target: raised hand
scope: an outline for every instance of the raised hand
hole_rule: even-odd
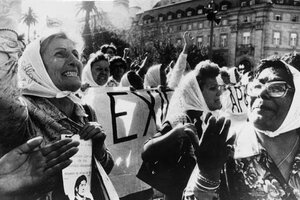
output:
[[[184,42],[184,44],[183,53],[187,54],[189,49],[193,46],[194,42],[194,38],[192,37],[190,32],[186,31],[183,36]]]
[[[83,128],[79,131],[80,139],[87,140],[91,139],[98,142],[104,142],[105,138],[106,138],[106,134],[103,128],[99,123],[95,122],[89,122],[85,124]]]
[[[227,141],[227,137],[231,121],[227,120],[223,117],[217,119],[209,114],[204,121],[208,121],[208,126],[202,137],[202,139],[199,145],[195,147],[195,152],[199,169],[202,175],[213,180],[219,180],[220,172],[222,167],[227,160],[232,150],[232,146],[235,140],[235,134],[229,139]]]
[[[24,144],[15,148],[0,158],[0,196],[8,195],[17,195],[34,191],[37,191],[37,187],[47,184],[55,174],[60,173],[62,169],[70,165],[72,161],[70,159],[73,155],[77,153],[79,142],[74,142],[70,139],[64,139],[41,148],[39,147],[43,139],[42,137],[37,137],[28,141]]]

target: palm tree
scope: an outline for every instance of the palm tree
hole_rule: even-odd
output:
[[[23,13],[22,19],[24,24],[25,23],[28,27],[28,44],[30,41],[30,28],[32,24],[34,25],[38,22],[37,19],[38,18],[34,12],[33,11],[31,7],[29,7],[28,12],[24,14]]]
[[[84,39],[85,43],[85,53],[89,55],[89,54],[93,52],[93,39],[91,31],[90,22],[91,15],[93,14],[96,16],[100,16],[100,15],[94,1],[83,1],[79,4],[79,9],[77,13],[77,16],[81,11],[85,12],[85,23],[82,35]]]

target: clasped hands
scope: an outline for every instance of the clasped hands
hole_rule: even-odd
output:
[[[218,180],[220,171],[224,164],[227,160],[229,156],[232,156],[233,152],[233,144],[235,140],[235,135],[234,135],[228,139],[227,138],[231,122],[223,117],[216,119],[210,112],[206,117],[203,123],[209,124],[206,129],[202,135],[197,135],[197,128],[194,124],[190,123],[183,124],[184,136],[189,138],[195,150],[195,154],[197,159],[197,162],[200,172],[208,178]]]

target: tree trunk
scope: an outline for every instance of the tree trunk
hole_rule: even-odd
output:
[[[28,36],[27,34],[28,40],[28,45],[30,42],[30,34],[29,36],[30,32],[30,23],[28,26]]]

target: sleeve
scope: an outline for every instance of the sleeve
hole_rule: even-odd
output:
[[[25,101],[22,99],[20,90],[17,86],[17,78],[18,58],[21,53],[22,43],[18,41],[17,35],[13,30],[7,29],[0,29],[0,112],[0,127],[1,131],[0,138],[1,143],[7,144],[11,142],[13,143],[17,143],[17,141],[21,140],[20,133],[24,133],[25,129],[24,128],[26,120],[28,117],[28,112]]]
[[[185,54],[181,53],[178,58],[175,64],[171,73],[171,75],[168,81],[168,85],[171,89],[175,89],[178,85],[181,79],[186,68],[187,56],[187,54]]]
[[[114,165],[114,161],[112,155],[104,143],[102,146],[102,148],[97,148],[100,146],[98,145],[93,143],[93,151],[95,154],[95,156],[97,159],[101,164],[107,174],[109,174],[111,171]],[[84,105],[84,108],[87,114],[89,115],[88,118],[91,121],[97,121],[97,119],[95,111],[88,105]],[[104,154],[103,152],[104,150]]]

